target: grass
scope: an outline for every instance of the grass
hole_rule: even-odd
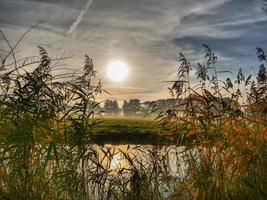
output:
[[[156,125],[155,121],[152,119],[133,118],[115,117],[112,118],[105,118],[101,119],[101,123],[97,124],[93,129],[93,133],[92,135],[94,143],[101,144],[154,144],[159,132],[161,131],[160,127]]]
[[[153,119],[139,118],[135,118],[117,117],[107,118],[105,117],[101,119],[101,123],[97,124],[94,128],[95,130],[93,131],[97,134],[99,134],[106,133],[104,134],[111,133],[134,134],[155,134],[159,132],[160,128],[156,127],[156,123]]]
[[[163,126],[160,122],[155,121],[155,119],[151,118],[142,118],[138,117],[134,118],[124,117],[105,117],[100,119],[95,119],[96,121],[101,120],[92,129],[92,133],[89,137],[91,138],[91,142],[99,145],[108,144],[118,145],[122,144],[150,145],[173,145],[177,144],[177,140],[180,133],[172,131],[176,129],[173,124],[168,124]],[[183,138],[183,142],[179,143],[179,145],[183,145],[186,143],[191,143],[196,137],[188,135]]]

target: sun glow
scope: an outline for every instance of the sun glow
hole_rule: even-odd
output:
[[[107,67],[107,77],[113,81],[117,82],[121,82],[125,80],[128,76],[129,72],[129,68],[127,64],[121,61],[112,61]]]
[[[122,153],[119,152],[115,154],[115,156],[114,154],[110,163],[110,167],[112,170],[121,169],[121,168],[126,166],[125,160]]]

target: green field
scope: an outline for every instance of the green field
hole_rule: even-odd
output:
[[[99,119],[99,123],[94,127],[92,131],[93,139],[94,143],[101,144],[108,144],[106,143],[113,144],[150,144],[155,143],[157,139],[160,132],[160,127],[155,120],[147,118],[134,118],[112,117],[106,117]]]

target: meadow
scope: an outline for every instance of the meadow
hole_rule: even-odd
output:
[[[112,117],[105,117],[101,119],[100,123],[96,125],[93,129],[92,137],[93,143],[100,144],[155,144],[157,139],[158,134],[161,130],[159,124],[158,126],[153,119],[139,118]]]
[[[39,57],[17,59],[15,51],[21,40],[12,47],[1,31],[3,40],[9,48],[0,66],[0,128],[0,198],[8,200],[51,199],[137,199],[152,200],[167,199],[266,199],[267,193],[267,84],[266,67],[267,58],[264,49],[258,48],[256,52],[261,64],[255,75],[244,75],[241,68],[238,72],[236,80],[220,80],[218,74],[228,72],[221,72],[216,68],[217,58],[213,50],[206,45],[203,46],[205,53],[203,63],[197,63],[197,73],[198,83],[193,83],[191,75],[192,65],[182,53],[179,57],[180,66],[177,71],[177,80],[171,81],[170,93],[177,101],[177,105],[158,111],[158,115],[154,120],[144,119],[101,118],[94,110],[99,104],[96,99],[104,90],[100,81],[95,80],[96,76],[92,58],[85,56],[84,67],[64,74],[56,74],[57,62],[70,57],[64,56],[52,58],[44,48],[39,47]],[[123,150],[115,146],[96,145],[103,142],[105,136],[108,143],[126,144],[131,142],[137,145],[129,146]],[[119,166],[117,155],[127,164]],[[151,142],[153,135],[159,135],[155,143]],[[177,100],[182,97],[182,102]]]

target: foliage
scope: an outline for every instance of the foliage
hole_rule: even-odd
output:
[[[107,99],[104,104],[104,110],[106,114],[111,115],[119,115],[121,111],[121,109],[119,107],[117,100],[112,100],[114,101]]]
[[[123,103],[122,109],[125,116],[136,116],[141,110],[141,104],[139,99],[130,99],[127,103],[126,99]]]

